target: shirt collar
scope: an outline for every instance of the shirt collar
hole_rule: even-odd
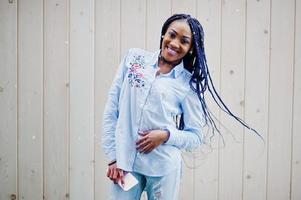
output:
[[[181,63],[174,67],[171,72],[173,73],[173,77],[176,78],[183,72],[184,68],[183,60],[182,59]]]
[[[171,77],[176,78],[183,72],[184,68],[183,60],[182,59],[181,63],[180,63],[173,68],[169,73],[163,75],[166,76],[173,76]],[[154,54],[153,58],[151,59],[150,64],[151,65],[154,67],[158,67],[158,58],[160,51],[161,50],[157,50]]]

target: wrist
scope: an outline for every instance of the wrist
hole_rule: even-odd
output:
[[[116,163],[118,161],[114,160],[110,162],[109,161],[108,166],[110,166]]]
[[[166,138],[165,136],[164,143],[166,143],[167,142],[170,136],[170,133],[168,129],[167,128],[163,128],[165,129],[161,129],[165,132]]]

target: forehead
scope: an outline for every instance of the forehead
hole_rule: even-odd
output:
[[[172,22],[169,26],[167,30],[173,29],[174,30],[179,34],[187,36],[191,36],[192,34],[189,26],[186,21],[180,20],[182,21],[179,20]]]

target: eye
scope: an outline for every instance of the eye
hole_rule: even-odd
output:
[[[168,33],[170,38],[174,39],[176,36],[177,35],[173,32],[170,32]]]
[[[182,38],[181,41],[182,44],[189,44],[190,43],[189,39],[185,38]]]

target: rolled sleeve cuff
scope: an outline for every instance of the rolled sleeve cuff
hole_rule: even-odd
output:
[[[173,127],[167,127],[165,130],[169,131],[169,139],[164,143],[166,144],[175,146],[179,148],[180,149],[184,149],[189,151],[195,149],[201,145],[202,139],[199,134],[197,134],[191,131],[182,131],[177,129]]]
[[[109,161],[117,160],[116,159],[116,152],[114,151],[111,152],[106,154],[107,157]]]
[[[166,130],[168,132],[169,136],[169,137],[165,143],[165,144],[174,145],[176,144],[177,137],[176,133],[177,129],[172,127],[167,127],[163,129]]]

